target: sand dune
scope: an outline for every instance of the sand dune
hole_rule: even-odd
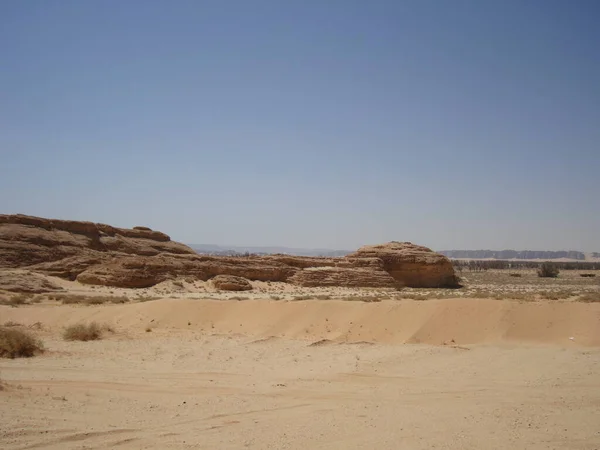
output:
[[[67,306],[41,305],[13,308],[0,306],[0,323],[10,320],[26,324],[41,322],[47,327],[58,328],[71,323],[94,320],[108,323],[131,332],[142,332],[148,327],[158,330],[180,329],[199,330],[211,333],[233,333],[265,338],[270,336],[311,340],[327,339],[336,342],[356,342],[363,341],[379,343],[476,344],[484,343],[515,342],[587,346],[600,346],[600,305],[572,302],[519,302],[482,299],[467,299],[416,301],[385,301],[378,303],[369,303],[334,300],[279,301],[265,300],[230,301],[174,299],[166,299],[141,303],[104,306]]]

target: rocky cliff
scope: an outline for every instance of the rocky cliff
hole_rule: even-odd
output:
[[[251,280],[286,282],[302,286],[411,287],[444,287],[457,285],[453,269],[447,258],[426,248],[407,243],[394,242],[377,246],[364,247],[346,257],[333,258],[278,255],[247,257],[226,257],[199,255],[188,246],[172,241],[166,234],[143,227],[125,229],[103,224],[49,219],[20,215],[0,215],[0,269],[6,270],[24,268],[33,273],[40,273],[90,284],[132,288],[149,287],[169,279],[183,276],[205,281],[221,275],[240,277]]]

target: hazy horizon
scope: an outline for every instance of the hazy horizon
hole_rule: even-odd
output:
[[[0,54],[2,58],[0,110],[0,213],[20,213],[53,218],[102,222],[121,227],[146,226],[168,233],[174,240],[242,246],[277,246],[347,250],[393,240],[414,242],[437,250],[487,249],[600,251],[598,184],[600,161],[600,52],[599,3],[592,1],[381,1],[279,2],[274,0],[238,1],[27,1],[8,0],[0,4]]]

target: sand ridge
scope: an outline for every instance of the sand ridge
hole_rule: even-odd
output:
[[[12,321],[28,325],[38,322],[55,329],[81,321],[99,321],[133,332],[143,332],[148,327],[167,330],[176,329],[195,330],[210,333],[234,333],[258,337],[279,337],[312,340],[326,339],[338,342],[419,343],[438,345],[451,343],[466,344],[513,342],[586,346],[600,346],[600,304],[571,302],[525,302],[482,299],[451,299],[420,301],[406,300],[371,303],[336,300],[313,300],[291,301],[257,300],[234,301],[212,300],[163,299],[133,304],[92,306],[68,305],[35,305],[16,308],[0,305],[0,322]]]

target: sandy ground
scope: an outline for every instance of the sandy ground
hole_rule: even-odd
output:
[[[569,302],[522,302],[464,299],[451,300],[359,302],[250,300],[246,301],[167,299],[140,303],[96,306],[45,304],[17,307],[0,306],[0,324],[10,320],[28,327],[41,322],[41,330],[34,330],[49,349],[44,355],[28,359],[0,360],[0,377],[7,385],[0,393],[0,449],[102,449],[107,448],[198,449],[432,449],[599,449],[600,441],[600,305]],[[94,321],[110,324],[116,331],[99,342],[65,342],[59,335],[65,324]]]

